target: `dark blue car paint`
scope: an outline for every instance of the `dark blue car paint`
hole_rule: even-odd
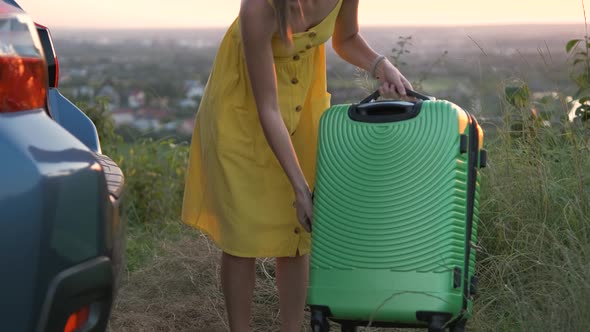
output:
[[[99,139],[96,128],[92,121],[82,112],[56,89],[49,89],[48,97],[50,113],[53,119],[89,148],[91,150],[97,153],[101,153],[101,149]]]
[[[113,219],[104,175],[94,156],[88,148],[40,110],[0,115],[0,217],[0,234],[12,234],[0,241],[1,265],[0,284],[2,288],[0,299],[1,331],[32,331],[49,283],[62,270],[96,256],[107,256],[109,245],[104,242],[113,227],[108,221]]]

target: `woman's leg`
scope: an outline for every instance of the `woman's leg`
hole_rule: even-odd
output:
[[[236,332],[250,331],[250,322],[253,292],[255,283],[255,258],[244,258],[233,256],[223,252],[221,261],[221,280],[229,322],[230,330]]]
[[[280,304],[281,332],[300,332],[302,327],[303,322],[307,288],[308,283],[309,255],[290,257],[281,257],[276,259],[276,273]]]

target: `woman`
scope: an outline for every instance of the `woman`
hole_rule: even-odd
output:
[[[276,257],[276,275],[279,294],[282,331],[300,331],[305,305],[312,219],[312,200],[310,192],[313,187],[318,124],[322,112],[328,108],[330,96],[326,90],[325,42],[331,37],[334,49],[345,60],[370,72],[380,83],[380,91],[384,96],[405,95],[405,89],[412,86],[385,57],[374,52],[358,33],[357,13],[359,0],[242,0],[239,16],[229,29],[220,46],[198,113],[191,147],[182,214],[183,221],[207,234],[223,252],[221,260],[221,280],[231,331],[248,331],[255,278],[255,257]]]

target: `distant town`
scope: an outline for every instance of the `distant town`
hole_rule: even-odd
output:
[[[159,133],[190,137],[196,114],[219,43],[225,31],[218,29],[188,30],[54,31],[55,47],[60,61],[60,90],[75,103],[93,104],[98,99],[108,100],[108,107],[118,128],[132,128],[138,132]],[[566,41],[583,36],[583,26],[573,25],[550,26],[430,27],[407,27],[373,28],[363,30],[364,36],[377,51],[388,55],[414,83],[416,88],[428,94],[450,100],[482,117],[492,119],[500,117],[504,109],[499,96],[502,85],[511,81],[526,82],[536,100],[544,100],[545,104],[540,103],[535,111],[543,112],[543,105],[554,104],[564,95],[571,95],[574,90],[569,74],[569,65],[565,49]],[[332,95],[332,104],[356,102],[373,88],[365,74],[337,57],[328,44],[328,89]],[[559,115],[554,114],[549,117],[557,119]]]

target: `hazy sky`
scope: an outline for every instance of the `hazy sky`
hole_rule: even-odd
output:
[[[240,0],[77,0],[17,0],[33,17],[39,23],[53,27],[119,28],[124,27],[206,27],[210,26],[223,27],[229,25],[236,16],[239,8]],[[437,24],[530,23],[583,23],[582,0],[411,0],[360,0],[359,18],[361,25],[409,24],[414,25]]]

